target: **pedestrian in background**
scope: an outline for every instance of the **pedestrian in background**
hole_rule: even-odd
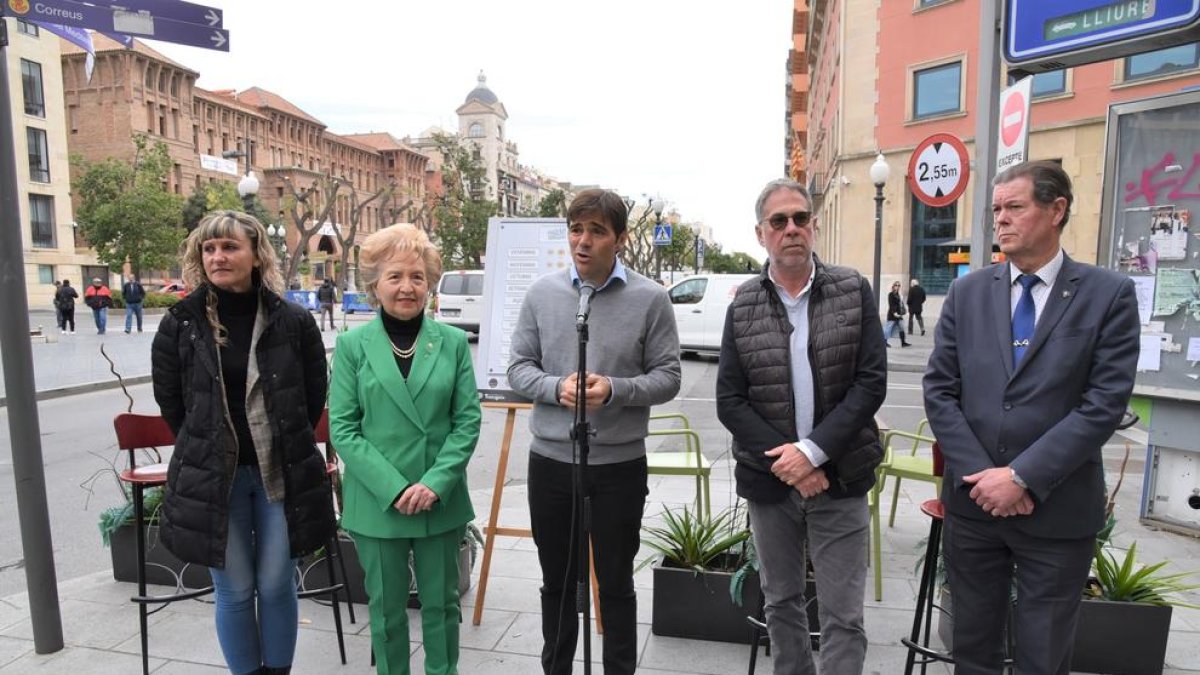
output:
[[[131,332],[133,316],[136,316],[137,332],[143,332],[143,303],[146,293],[137,276],[133,275],[122,285],[122,296],[126,307],[125,316],[125,327],[124,331],[127,335]]]
[[[58,280],[54,280],[53,284],[55,289],[52,301],[55,309],[56,321],[56,325],[61,331],[63,328],[63,318],[60,304],[59,293],[61,286],[61,282]]]
[[[371,639],[379,675],[409,672],[410,647],[407,605],[409,597],[411,553],[421,607],[424,672],[428,675],[452,675],[458,672],[460,618],[458,551],[468,522],[474,517],[465,470],[479,438],[481,411],[466,333],[425,316],[427,296],[442,275],[441,254],[420,229],[405,223],[381,229],[362,242],[360,266],[369,302],[381,310],[375,319],[337,337],[330,397],[330,437],[344,462],[342,526],[353,535],[364,571],[369,604]]]
[[[888,295],[887,327],[885,337],[885,344],[890,348],[890,339],[898,331],[902,347],[910,347],[911,343],[907,342],[903,323],[903,317],[905,312],[903,300],[900,295],[901,282],[894,282]]]
[[[56,293],[56,306],[61,315],[60,329],[65,333],[72,334],[75,332],[75,320],[74,316],[75,308],[75,300],[79,297],[76,289],[71,286],[69,280],[64,279],[60,288]]]
[[[331,330],[335,328],[333,312],[333,307],[336,300],[336,288],[331,278],[325,277],[323,284],[317,289],[317,298],[320,309],[320,327],[323,332],[324,328],[327,315],[329,324]]]
[[[926,292],[920,284],[919,279],[913,278],[910,283],[910,291],[906,299],[906,303],[909,311],[908,328],[908,332],[915,335],[914,328],[914,318],[920,327],[922,336],[926,335],[926,331],[922,315],[923,310],[923,306],[927,298]]]
[[[94,320],[98,334],[106,334],[107,312],[112,305],[111,291],[98,276],[92,279],[92,284],[86,288],[84,295],[84,302],[92,309]]]
[[[205,216],[183,244],[183,280],[195,290],[171,308],[161,324],[152,345],[152,376],[155,398],[176,439],[160,514],[160,541],[182,561],[209,567],[215,589],[216,633],[229,670],[235,674],[283,675],[291,671],[298,629],[295,560],[325,545],[334,533],[333,500],[324,458],[315,445],[313,429],[322,415],[328,386],[324,344],[309,311],[278,296],[282,282],[265,228],[253,217],[237,211],[216,211]]]
[[[732,435],[737,495],[748,501],[752,534],[759,561],[767,628],[774,651],[774,672],[779,675],[816,675],[806,611],[806,548],[813,564],[821,630],[819,655],[821,675],[861,675],[867,648],[864,619],[868,531],[867,497],[883,454],[874,418],[887,393],[886,353],[879,349],[881,330],[871,285],[854,269],[826,264],[813,254],[817,231],[810,218],[810,200],[802,184],[779,179],[765,186],[756,201],[756,236],[770,256],[761,275],[740,285],[727,311],[716,384],[718,418]]]
[[[1055,161],[1036,161],[1015,165],[995,177],[992,202],[996,239],[1007,260],[956,279],[950,288],[935,330],[935,344],[924,378],[925,411],[946,460],[940,499],[945,506],[944,555],[954,610],[953,648],[957,674],[999,674],[1003,669],[1006,639],[1016,644],[1014,673],[1066,674],[1070,671],[1074,634],[1099,530],[1105,525],[1106,486],[1103,448],[1118,427],[1133,390],[1139,351],[1139,313],[1134,284],[1127,275],[1071,260],[1060,245],[1073,200],[1071,179]]]
[[[511,358],[507,373],[513,389],[534,402],[529,424],[532,436],[528,470],[528,496],[532,531],[541,569],[542,671],[547,675],[571,674],[579,627],[575,607],[578,564],[579,536],[573,475],[574,445],[571,432],[577,408],[586,408],[595,433],[590,443],[588,478],[592,512],[591,537],[595,573],[599,588],[599,613],[604,619],[602,658],[605,675],[633,674],[637,660],[637,601],[632,564],[639,547],[647,484],[646,441],[650,407],[673,400],[682,385],[677,328],[667,291],[652,280],[624,267],[618,256],[628,240],[628,209],[620,196],[608,190],[587,189],[575,196],[568,209],[568,239],[573,265],[536,280],[525,295],[511,343]],[[576,350],[577,312],[584,283],[595,290],[590,302],[589,371],[580,382]]]

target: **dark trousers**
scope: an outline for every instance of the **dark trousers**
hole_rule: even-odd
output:
[[[75,331],[75,311],[74,306],[70,308],[65,308],[61,309],[62,316],[60,328],[63,330],[67,330],[68,325],[71,332]]]
[[[925,334],[925,327],[921,309],[915,310],[910,309],[908,323],[908,333],[915,335],[914,328],[914,319],[915,319],[920,328],[922,336]]]
[[[647,493],[647,465],[644,457],[629,462],[588,466],[592,513],[591,536],[604,630],[602,652],[605,675],[634,674],[637,659],[636,600],[633,579],[633,561],[640,545],[640,530]],[[528,492],[532,529],[542,572],[541,602],[544,645],[541,658],[546,675],[571,674],[579,627],[575,604],[577,577],[577,532],[575,528],[572,489],[572,465],[531,454],[528,471]]]
[[[322,302],[320,306],[320,328],[324,330],[326,316],[327,317],[330,329],[335,329],[333,309],[333,303],[326,303]]]
[[[1015,519],[976,520],[948,514],[944,530],[945,558],[954,611],[954,639],[955,675],[1000,675],[1004,653],[1004,626],[1008,616],[1015,565],[1016,591],[1015,619],[1016,671],[1022,675],[1068,675],[1079,606],[1093,555],[1094,537],[1078,539],[1046,539],[1018,531]]]

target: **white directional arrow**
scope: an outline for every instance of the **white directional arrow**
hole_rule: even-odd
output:
[[[221,17],[216,13],[214,9],[209,8],[208,12],[204,17],[209,21],[208,25],[211,27],[216,25],[221,22]]]
[[[209,39],[214,43],[215,48],[220,48],[224,46],[227,40],[223,34],[219,32],[215,32]]]

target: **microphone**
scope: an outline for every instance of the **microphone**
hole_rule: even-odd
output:
[[[581,283],[579,290],[579,303],[577,317],[577,323],[586,323],[590,310],[590,300],[596,289],[593,284],[585,281]]]

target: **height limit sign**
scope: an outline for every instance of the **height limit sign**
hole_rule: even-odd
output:
[[[925,139],[916,147],[910,159],[908,170],[908,181],[913,195],[928,206],[943,207],[955,202],[965,191],[969,177],[969,159],[965,145],[955,136],[943,133],[937,133]]]
[[[1001,92],[999,100],[1000,111],[998,133],[996,174],[1010,167],[1025,161],[1027,156],[1031,90],[1033,77],[1029,75]]]

